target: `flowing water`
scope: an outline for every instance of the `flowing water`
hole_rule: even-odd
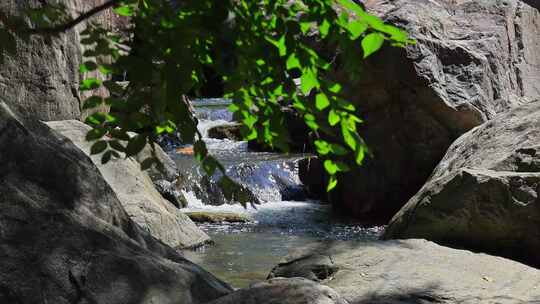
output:
[[[329,206],[307,199],[298,176],[298,161],[307,155],[286,155],[275,153],[249,152],[245,142],[204,138],[209,150],[225,167],[228,175],[249,190],[254,202],[260,203],[254,207],[249,205],[245,208],[237,203],[229,201],[224,197],[216,183],[217,177],[206,178],[191,156],[171,150],[171,155],[177,163],[185,182],[182,190],[188,202],[187,211],[222,212],[232,212],[250,217],[253,221],[249,223],[240,223],[200,224],[201,228],[211,236],[216,244],[183,253],[187,258],[200,265],[237,288],[246,287],[251,283],[265,279],[269,272],[291,249],[316,242],[327,240],[372,240],[380,236],[381,228],[364,228],[360,225],[342,221],[334,217]],[[222,99],[206,99],[194,101],[196,114],[199,120],[199,129],[205,137],[212,126],[232,124],[232,116],[226,109],[228,102]]]

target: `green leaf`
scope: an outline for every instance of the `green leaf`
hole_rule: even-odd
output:
[[[330,104],[330,102],[328,98],[325,94],[321,92],[316,95],[316,108],[321,111],[328,107]]]
[[[91,96],[84,101],[83,109],[88,109],[97,107],[103,103],[103,98],[99,96]]]
[[[210,156],[208,156],[203,160],[202,165],[202,166],[206,174],[209,176],[213,175],[216,169],[219,165],[216,159]]]
[[[369,27],[367,23],[361,20],[356,20],[351,22],[347,25],[347,29],[348,29],[351,35],[351,40],[355,40],[363,34],[368,28]]]
[[[336,125],[340,122],[341,118],[337,111],[336,111],[333,109],[329,111],[328,117],[328,121],[331,126],[335,126]]]
[[[110,147],[117,151],[124,152],[126,151],[126,147],[123,146],[119,141],[115,140],[110,140],[109,143]]]
[[[292,53],[288,58],[286,62],[286,66],[287,70],[291,70],[296,68],[300,69],[302,68],[300,62],[295,53]]]
[[[264,38],[278,49],[279,55],[280,57],[284,57],[287,53],[286,40],[286,36],[285,34],[281,36],[279,40],[275,40],[269,37],[266,37]]]
[[[357,143],[355,138],[351,132],[348,125],[345,120],[342,120],[341,123],[341,130],[342,136],[346,144],[347,144],[354,152],[357,146]]]
[[[93,141],[102,138],[106,133],[106,129],[100,128],[94,128],[87,132],[86,136],[86,140],[89,141]]]
[[[321,87],[320,86],[320,84],[317,78],[317,74],[316,73],[313,69],[309,68],[308,69],[304,69],[301,78],[301,90],[304,95],[308,95],[311,91],[312,89]]]
[[[331,92],[335,94],[337,94],[341,92],[342,88],[342,87],[339,83],[335,83],[333,84],[327,89]]]
[[[115,129],[114,129],[109,132],[112,138],[119,139],[119,140],[128,141],[130,140],[130,136],[127,134],[125,130]]]
[[[335,175],[331,175],[327,187],[327,192],[329,192],[333,190],[337,185],[338,182],[336,177]]]
[[[336,161],[335,163],[338,169],[337,171],[341,172],[345,172],[350,171],[350,167],[345,163],[340,161]]]
[[[366,149],[364,145],[362,143],[360,146],[359,144],[355,152],[355,161],[357,165],[362,165],[363,161],[365,157]]]
[[[319,30],[320,34],[323,39],[328,35],[329,31],[331,25],[329,21],[328,23],[328,20],[324,19],[320,26],[319,25]]]
[[[90,61],[86,61],[86,62],[80,65],[79,69],[81,73],[85,73],[89,72],[94,71],[97,69],[97,64],[94,62]]]
[[[316,140],[314,143],[315,146],[317,151],[320,155],[326,155],[331,152],[331,149],[329,143],[323,140]]]
[[[134,14],[134,10],[132,6],[127,5],[123,5],[114,9],[114,12],[119,15],[122,16],[126,17],[130,17]]]
[[[104,113],[98,112],[87,117],[85,121],[88,124],[93,126],[97,126],[103,124],[106,120],[106,116]]]
[[[102,82],[99,80],[95,78],[86,78],[88,79],[84,79],[80,85],[80,90],[83,91],[93,90],[98,88],[101,86]]]
[[[383,44],[385,39],[383,35],[380,33],[371,33],[367,35],[367,36],[363,38],[361,43],[364,55],[363,57],[366,58],[377,51],[381,48]]]
[[[333,175],[337,173],[339,169],[338,168],[337,164],[334,161],[330,160],[325,160],[324,163],[324,167],[327,172],[331,175]]]
[[[338,144],[331,144],[330,147],[329,147],[332,153],[338,156],[342,156],[348,154],[349,152],[347,149],[342,146]]]
[[[104,151],[107,147],[107,142],[102,140],[98,141],[91,146],[91,151],[90,149],[91,155],[93,155],[98,154]]]
[[[193,147],[195,158],[200,162],[207,156],[208,152],[205,142],[201,140],[199,140],[194,143]]]
[[[126,148],[126,157],[129,157],[138,154],[145,146],[147,142],[146,139],[146,135],[142,134],[139,134],[130,139]]]

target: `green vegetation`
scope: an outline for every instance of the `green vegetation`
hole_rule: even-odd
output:
[[[357,75],[362,60],[380,49],[386,41],[393,46],[403,46],[411,42],[406,33],[365,12],[362,7],[350,0],[175,0],[112,0],[74,19],[67,17],[63,5],[53,5],[29,11],[30,28],[23,18],[0,13],[0,37],[2,41],[14,41],[14,35],[25,37],[35,34],[59,34],[105,9],[112,8],[116,14],[130,19],[128,27],[117,33],[111,32],[94,23],[83,32],[81,43],[89,47],[84,56],[88,59],[81,67],[81,72],[96,71],[110,79],[112,75],[126,73],[129,80],[127,88],[120,86],[112,80],[102,81],[98,78],[87,78],[81,83],[80,90],[92,90],[102,86],[108,89],[113,97],[92,96],[85,101],[85,108],[93,108],[105,103],[119,110],[112,113],[95,113],[86,120],[93,128],[86,138],[95,142],[91,153],[102,153],[105,162],[124,153],[128,156],[135,155],[148,143],[152,144],[157,137],[164,134],[178,132],[185,143],[193,143],[195,155],[209,175],[224,168],[208,152],[196,127],[196,120],[191,112],[187,96],[196,98],[206,82],[205,71],[210,69],[222,79],[225,90],[225,97],[234,100],[230,109],[243,124],[242,133],[245,139],[258,141],[287,152],[289,134],[282,110],[284,106],[293,107],[303,115],[306,124],[316,136],[315,147],[330,177],[328,191],[336,187],[338,174],[347,170],[354,165],[361,165],[368,149],[356,129],[362,121],[357,107],[342,97],[342,85],[334,80],[330,71],[333,61],[339,60],[351,75]],[[14,42],[0,45],[0,54],[15,53]],[[222,181],[223,186],[232,185],[232,181],[225,177]],[[142,166],[157,162],[156,158],[149,158]],[[330,55],[324,54],[323,49],[339,50]],[[127,134],[137,130],[138,135],[131,137]]]

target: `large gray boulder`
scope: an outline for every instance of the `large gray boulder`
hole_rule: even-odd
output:
[[[91,158],[118,197],[124,208],[132,220],[148,231],[155,237],[161,240],[170,246],[180,248],[197,247],[210,241],[209,237],[201,230],[183,213],[174,205],[163,197],[156,189],[151,179],[147,173],[141,171],[139,162],[131,158],[123,159],[114,159],[104,165],[101,162],[101,155],[92,155]],[[85,140],[85,136],[91,128],[80,121],[73,120],[48,122],[47,125],[70,140],[85,153],[89,156],[92,143]]]
[[[18,119],[0,102],[0,223],[0,303],[46,303],[171,304],[197,304],[204,303],[228,294],[231,290],[228,286],[197,266],[183,258],[173,249],[154,238],[130,219],[113,190],[89,158],[67,139],[38,122],[24,122]]]
[[[272,272],[269,276],[319,278],[315,280],[332,288],[350,303],[359,304],[395,304],[460,303],[464,304],[493,303],[540,303],[540,271],[536,269],[507,259],[443,247],[425,240],[405,240],[407,241],[365,242],[338,241],[334,242],[323,242],[294,251],[280,264]]]
[[[346,86],[346,96],[357,104],[365,125],[359,130],[373,153],[373,158],[368,159],[362,168],[346,174],[330,199],[347,214],[386,222],[419,190],[452,142],[462,134],[502,112],[540,96],[540,12],[519,0],[414,0],[371,0],[364,1],[367,8],[387,21],[405,28],[418,43],[405,49],[386,47],[368,60],[359,81]]]
[[[328,287],[303,278],[276,278],[270,280],[254,284],[248,288],[238,290],[228,295],[207,304],[349,304],[335,291]]]
[[[507,113],[503,114],[463,135],[452,145],[423,188],[393,218],[384,234],[384,238],[424,238],[442,243],[474,249],[514,258],[536,265],[540,265],[540,218],[540,102],[535,102],[517,108]]]

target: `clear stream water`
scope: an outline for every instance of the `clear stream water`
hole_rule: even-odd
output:
[[[275,153],[248,152],[247,143],[205,138],[209,150],[225,167],[228,175],[250,190],[261,204],[254,208],[250,206],[246,208],[234,202],[226,201],[215,183],[215,178],[207,180],[190,155],[176,153],[173,148],[170,153],[181,169],[181,173],[187,182],[182,189],[188,201],[186,211],[231,212],[247,215],[253,219],[253,223],[235,224],[228,223],[214,224],[200,224],[201,228],[211,236],[216,244],[183,253],[187,258],[200,265],[236,288],[245,287],[254,282],[264,280],[272,268],[292,249],[316,242],[327,240],[372,240],[379,237],[382,227],[364,228],[357,223],[346,222],[334,217],[329,206],[305,198],[298,175],[298,161],[307,155],[286,155]],[[222,99],[206,99],[194,101],[196,114],[199,119],[199,129],[205,137],[208,129],[218,125],[231,124],[232,116],[226,109],[228,102]]]

